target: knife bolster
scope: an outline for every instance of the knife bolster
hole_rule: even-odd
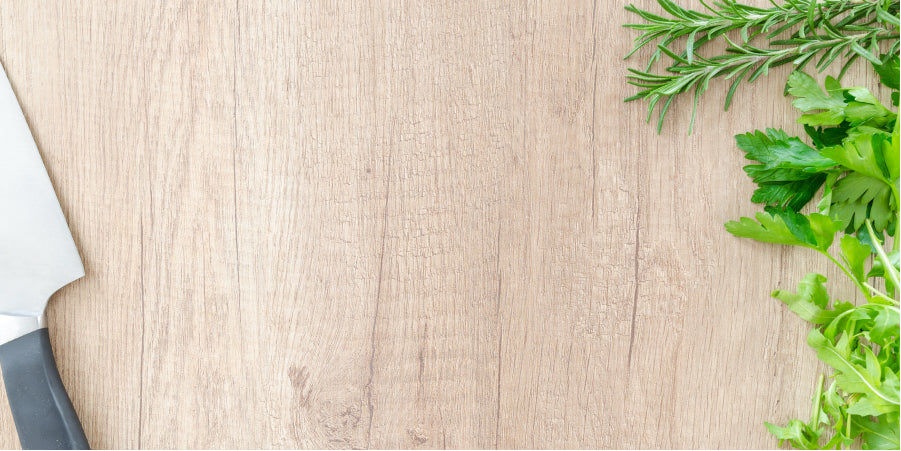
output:
[[[42,328],[46,327],[43,314],[36,317],[7,315],[0,314],[0,345],[2,345]]]

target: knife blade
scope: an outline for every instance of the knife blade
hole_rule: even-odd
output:
[[[15,425],[23,449],[88,449],[88,443],[79,420],[59,376],[44,319],[44,311],[50,296],[60,288],[85,275],[84,268],[51,182],[4,68],[0,67],[0,364]]]

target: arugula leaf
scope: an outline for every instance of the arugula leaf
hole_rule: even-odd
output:
[[[820,415],[825,415],[827,419],[826,424],[831,420],[831,426],[835,433],[833,437],[822,449],[837,449],[840,445],[848,447],[856,437],[856,435],[845,434],[850,431],[845,430],[845,420],[850,417],[847,413],[847,401],[839,394],[837,386],[834,381],[828,389],[823,392],[819,403]],[[856,434],[861,433],[856,430]]]
[[[765,423],[766,428],[777,438],[780,439],[779,446],[781,446],[785,441],[789,441],[793,447],[803,449],[818,449],[818,440],[822,431],[811,428],[800,420],[794,419],[790,421],[788,426],[782,427],[769,423]]]
[[[892,412],[894,410],[893,405],[873,396],[864,396],[855,401],[847,410],[848,414],[862,416],[877,416]]]
[[[884,272],[885,268],[884,264],[880,259],[874,260],[873,266],[871,270],[867,275],[867,277],[884,277]],[[901,271],[901,257],[898,250],[894,250],[887,253],[887,256],[890,263],[895,269],[897,271]]]
[[[845,303],[838,304],[834,310],[827,309],[829,302],[828,294],[824,284],[827,280],[824,276],[814,273],[809,273],[798,283],[797,294],[782,290],[775,290],[771,295],[785,303],[790,309],[803,319],[814,324],[828,324],[840,314],[853,308],[853,305]]]
[[[866,418],[855,416],[851,418],[856,430],[862,432],[863,439],[867,444],[869,449],[899,449],[901,446],[901,440],[899,440],[899,424],[897,420],[888,415],[879,416],[879,421],[875,422]]]
[[[899,312],[891,308],[884,308],[879,311],[874,318],[872,327],[870,329],[868,338],[871,342],[882,346],[887,345],[892,337],[898,338],[899,322]]]
[[[817,356],[837,371],[835,380],[839,388],[848,393],[855,393],[860,394],[864,397],[873,397],[869,405],[892,412],[897,410],[899,404],[898,393],[894,392],[883,391],[881,379],[873,377],[872,366],[879,363],[874,359],[872,363],[867,359],[866,366],[862,367],[852,356],[852,341],[847,333],[841,335],[838,341],[834,343],[828,339],[818,330],[814,329],[808,334],[808,344],[817,351]]]

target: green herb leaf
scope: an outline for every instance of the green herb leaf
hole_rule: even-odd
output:
[[[870,91],[862,87],[842,88],[836,79],[827,76],[825,83],[826,93],[822,91],[817,83],[811,76],[799,71],[792,73],[789,77],[787,85],[787,92],[797,98],[792,104],[803,112],[816,111],[820,112],[801,115],[797,122],[810,126],[836,126],[845,122],[854,127],[862,125],[877,126],[882,126],[889,122],[896,115],[881,104]]]
[[[866,124],[872,126],[880,126],[885,124],[894,114],[880,103],[867,89],[859,87],[845,89],[847,96],[853,98],[853,101],[847,101],[847,105],[844,110],[845,120],[854,126]]]
[[[756,220],[744,217],[737,221],[731,221],[725,224],[727,231],[738,237],[752,238],[758,241],[781,244],[807,247],[825,252],[831,246],[835,233],[842,228],[842,222],[833,220],[825,215],[814,213],[808,216],[802,215],[789,210],[768,209],[768,212],[760,212],[755,215]]]
[[[839,126],[829,127],[815,127],[808,125],[804,126],[805,131],[812,140],[814,145],[817,149],[837,145],[841,145],[843,141],[847,136],[850,126],[844,123]]]
[[[808,344],[817,351],[818,357],[835,369],[838,374],[834,377],[838,387],[848,393],[857,393],[874,398],[872,405],[894,406],[895,411],[899,404],[898,393],[883,391],[881,381],[872,377],[871,373],[867,368],[855,363],[852,357],[852,344],[848,334],[843,334],[836,343],[833,343],[819,331],[815,329],[808,334]]]
[[[811,428],[806,424],[799,420],[790,420],[789,426],[782,427],[769,423],[764,423],[769,432],[779,439],[779,447],[786,441],[789,441],[794,447],[802,449],[818,449],[817,442],[821,432]]]
[[[861,243],[859,239],[851,235],[844,235],[840,241],[840,245],[842,252],[842,256],[852,274],[860,282],[866,281],[866,271],[865,264],[867,259],[871,254],[871,248]]]
[[[772,296],[782,301],[794,312],[803,319],[814,324],[826,324],[832,321],[836,316],[854,307],[849,304],[842,304],[833,310],[827,309],[829,302],[828,294],[824,284],[827,280],[824,276],[813,273],[806,275],[798,285],[797,294],[782,290],[773,291]]]
[[[874,230],[880,231],[884,230],[897,219],[892,213],[898,207],[893,205],[892,196],[890,186],[879,180],[868,176],[856,173],[851,173],[838,181],[831,190],[830,216],[847,224],[846,233],[853,233],[862,229],[867,218],[873,219]]]
[[[885,288],[888,293],[892,293],[899,288],[894,285],[891,278],[886,276],[886,267],[882,259],[880,258],[875,260],[871,269],[867,275],[868,278],[875,277],[879,277],[884,278]],[[890,264],[894,267],[896,272],[901,271],[901,258],[899,258],[899,250],[894,250],[887,253],[887,257]]]
[[[891,142],[886,134],[866,128],[859,128],[856,132],[849,136],[841,146],[833,146],[822,149],[820,153],[825,157],[852,171],[875,178],[887,184],[891,184],[889,172],[886,166],[886,154],[891,152]]]
[[[788,80],[788,93],[798,98],[792,102],[795,107],[805,112],[817,110],[826,110],[821,112],[802,115],[798,122],[807,125],[837,125],[842,123],[845,118],[844,110],[847,105],[839,86],[836,90],[837,83],[834,78],[828,77],[827,82],[827,93],[823,92],[815,79],[805,73],[798,71],[790,74]],[[829,85],[834,85],[832,90],[828,89]]]
[[[883,151],[885,164],[888,170],[890,180],[897,183],[901,174],[901,134],[899,134],[899,126],[901,126],[901,121],[898,121],[896,114],[894,128],[890,139],[890,143],[887,147],[883,145]]]
[[[827,177],[823,172],[836,166],[835,162],[820,155],[817,151],[803,143],[797,138],[789,137],[783,130],[767,129],[765,133],[759,131],[735,136],[739,148],[745,151],[747,159],[761,163],[744,166],[744,169],[758,186],[752,197],[752,201],[763,204],[797,211],[807,204],[823,184]]]
[[[894,55],[889,58],[883,57],[884,62],[880,64],[874,65],[874,69],[879,76],[881,83],[893,90],[898,91],[899,89],[899,78],[901,78],[901,70],[899,70],[899,55]]]
[[[855,428],[862,433],[863,440],[865,441],[869,449],[899,449],[901,446],[901,440],[899,440],[899,424],[896,418],[892,418],[888,415],[879,417],[879,421],[875,422],[867,418],[859,417],[852,417]]]
[[[899,329],[899,324],[901,324],[901,319],[899,319],[899,312],[892,308],[882,308],[876,315],[873,321],[873,324],[869,331],[869,340],[874,343],[883,346],[889,343],[892,338],[898,339]]]

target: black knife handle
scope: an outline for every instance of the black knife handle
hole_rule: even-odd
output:
[[[27,449],[89,449],[89,445],[79,420],[60,378],[52,350],[47,328],[41,328],[0,346],[0,363],[11,410],[22,448]]]

